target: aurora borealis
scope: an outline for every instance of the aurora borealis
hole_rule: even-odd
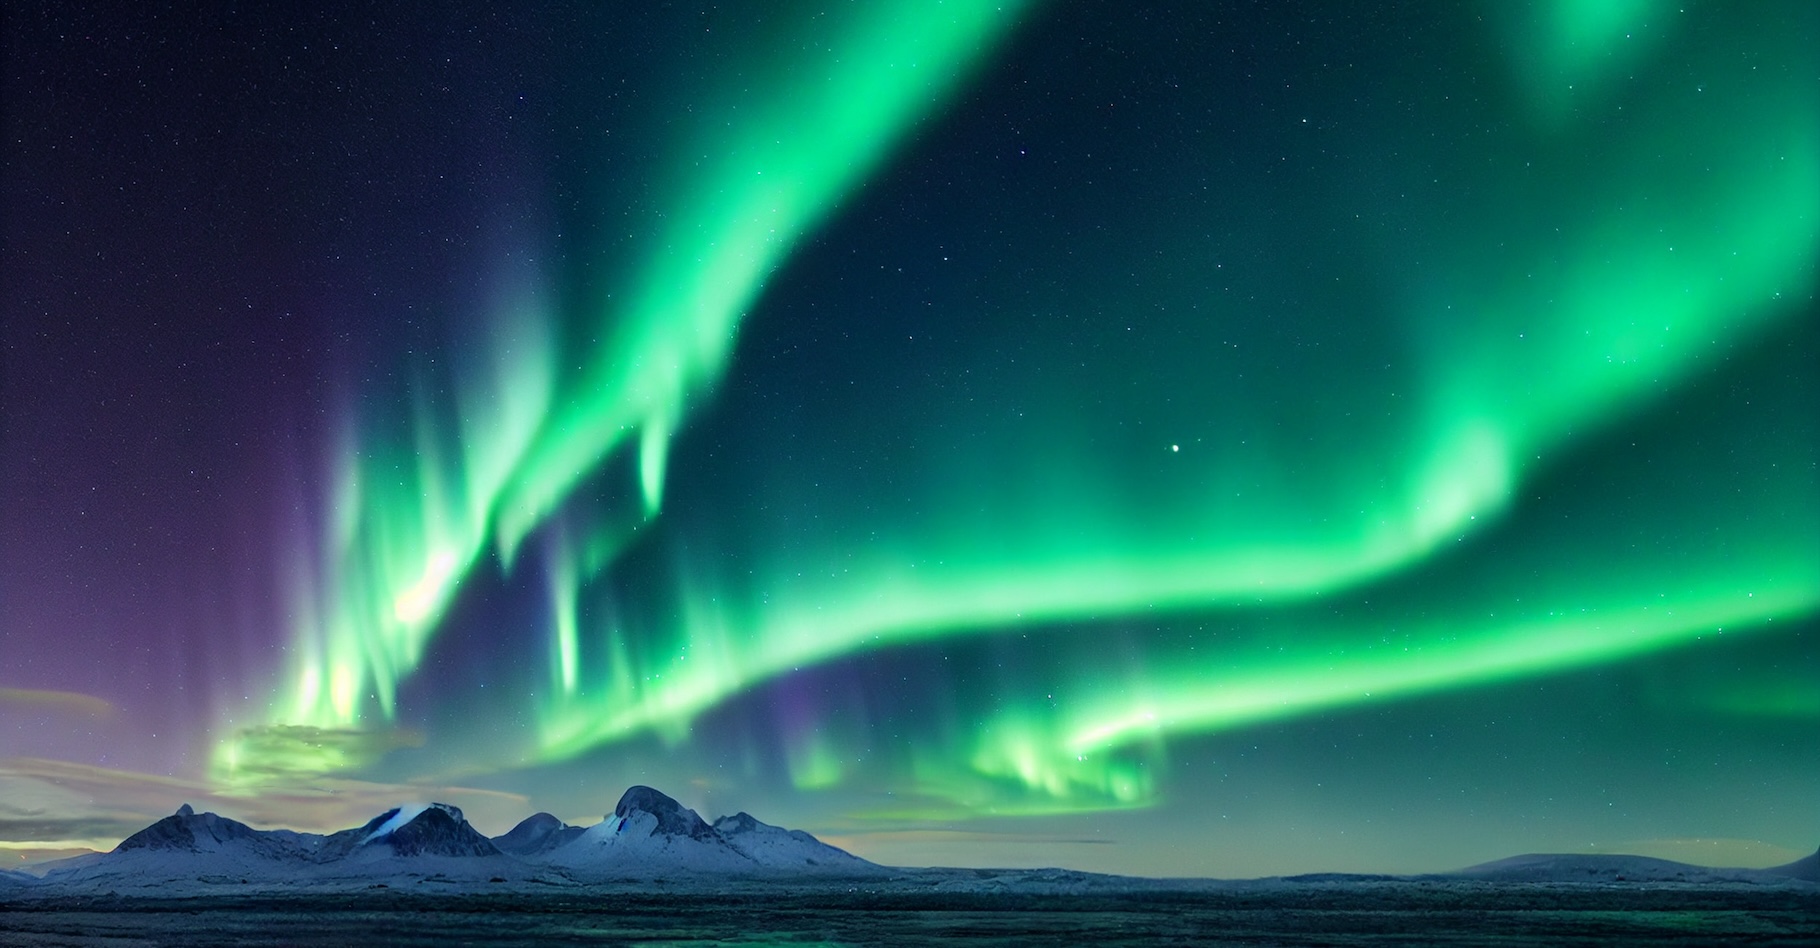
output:
[[[1624,2],[1246,6],[900,2],[638,10],[622,4],[92,20],[66,10],[8,22],[0,615],[1,847],[64,850],[200,794],[253,820],[354,825],[368,801],[450,794],[492,833],[535,808],[591,823],[627,783],[654,783],[698,808],[761,811],[883,861],[1066,866],[1154,874],[1436,870],[1527,850],[1626,850],[1702,862],[1787,862],[1820,837],[1820,310],[1820,14],[1808,5]]]

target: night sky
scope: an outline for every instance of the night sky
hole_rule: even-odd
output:
[[[402,802],[444,800],[494,834],[538,809],[591,825],[634,783],[654,784],[710,817],[743,809],[885,862],[1236,876],[1325,870],[1431,872],[1528,851],[1630,852],[1725,866],[1790,862],[1820,840],[1820,4],[1631,0],[1450,3],[786,2],[758,4],[397,4],[193,11],[59,4],[7,10],[0,154],[0,854],[16,863],[113,843],[185,801],[263,826],[339,830]]]

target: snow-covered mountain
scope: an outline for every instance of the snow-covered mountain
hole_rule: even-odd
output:
[[[385,878],[506,878],[525,876],[524,866],[504,855],[467,822],[458,808],[437,803],[392,809],[357,828],[324,835],[278,830],[259,830],[213,813],[197,813],[188,805],[127,838],[111,852],[82,856],[47,865],[40,886],[77,892],[128,891],[186,891],[197,886],[366,885]]]
[[[1718,869],[1638,856],[1537,853],[1490,862],[1441,876],[1307,877],[1230,884],[1204,880],[1143,880],[1057,870],[887,869],[800,832],[770,825],[742,812],[710,822],[650,786],[627,789],[610,815],[592,827],[571,826],[549,813],[538,813],[492,840],[475,831],[457,807],[434,803],[393,808],[354,828],[326,835],[257,829],[213,813],[198,813],[188,805],[127,838],[111,852],[90,854],[39,867],[40,877],[0,870],[0,899],[119,894],[174,896],[395,889],[419,892],[544,891],[603,883],[618,884],[674,881],[688,888],[784,884],[845,886],[862,877],[868,889],[901,885],[905,891],[1057,893],[1144,890],[1216,885],[1394,883],[1400,880],[1569,884],[1668,883],[1811,887],[1820,881],[1820,852],[1772,870]]]
[[[240,850],[249,854],[275,858],[288,854],[286,845],[274,835],[258,831],[245,824],[210,813],[197,814],[190,805],[185,804],[174,814],[160,820],[122,841],[114,852],[126,853],[138,850],[166,852],[207,853]]]
[[[354,847],[385,846],[398,856],[410,857],[419,856],[477,857],[502,855],[500,850],[466,821],[460,809],[446,804],[432,803],[428,805],[394,809],[378,817],[359,830],[344,833],[362,834]]]
[[[269,834],[212,813],[196,814],[187,806],[128,838],[111,852],[85,855],[47,865],[40,887],[81,892],[122,891],[161,887],[178,879],[202,881],[217,879],[263,879],[287,873],[292,867],[309,864],[308,844],[298,845],[275,832]]]
[[[609,817],[565,843],[545,848],[526,858],[566,869],[581,877],[635,877],[662,874],[748,876],[784,871],[822,875],[877,873],[882,868],[825,844],[804,832],[786,830],[762,823],[743,812],[710,825],[695,812],[651,787],[635,786],[627,790]]]
[[[877,869],[876,865],[823,842],[801,830],[790,830],[764,823],[743,812],[714,821],[713,828],[732,848],[761,866],[773,869],[788,869],[834,873]]]
[[[593,827],[570,826],[548,813],[537,814],[494,840],[473,829],[458,807],[433,803],[393,808],[357,827],[326,835],[259,829],[213,813],[198,813],[188,805],[129,837],[111,852],[86,855],[46,866],[41,879],[0,877],[0,887],[76,893],[221,891],[219,887],[356,889],[407,885],[520,883],[565,886],[595,880],[683,877],[746,877],[804,873],[819,876],[879,874],[885,870],[800,832],[767,825],[742,812],[709,825],[697,813],[651,787],[636,786],[625,792],[612,814]]]
[[[43,878],[44,884],[80,888],[136,888],[161,884],[173,878],[261,878],[284,874],[293,867],[314,862],[323,837],[283,830],[262,831],[213,813],[197,813],[186,803],[175,813],[124,839],[112,852],[85,855],[49,864]]]

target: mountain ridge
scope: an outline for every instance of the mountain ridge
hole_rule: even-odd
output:
[[[745,885],[854,886],[921,892],[1049,894],[1241,886],[1392,885],[1413,882],[1597,885],[1742,885],[1808,888],[1820,884],[1820,852],[1770,869],[1724,869],[1638,856],[1539,853],[1509,857],[1447,873],[1410,876],[1319,873],[1249,880],[1147,879],[1056,869],[916,869],[879,866],[806,833],[767,824],[743,811],[708,822],[661,791],[636,785],[623,794],[611,813],[592,826],[572,826],[548,813],[536,813],[497,837],[487,837],[468,823],[459,807],[438,803],[393,807],[357,827],[323,835],[281,829],[261,830],[211,812],[198,813],[188,803],[123,840],[115,849],[45,864],[37,875],[0,869],[0,891],[6,899],[124,894],[188,896],[212,893],[289,893],[399,889],[469,892],[504,885],[507,891],[545,891],[594,885],[681,886],[687,891]]]
[[[1810,882],[1820,883],[1820,848],[1814,853],[1790,863],[1764,870],[1773,874]]]
[[[377,886],[434,881],[445,884],[541,882],[556,885],[644,878],[743,878],[789,872],[816,875],[875,875],[887,870],[798,831],[769,826],[744,813],[724,819],[726,834],[653,787],[629,788],[609,815],[592,827],[570,826],[547,812],[533,815],[499,837],[487,837],[472,826],[458,807],[437,802],[391,808],[359,826],[323,835],[282,829],[264,830],[186,805],[128,837],[108,853],[93,853],[44,865],[41,876],[14,874],[0,881],[10,891],[59,887],[75,891],[174,890],[194,881],[215,885],[282,885]]]
[[[1785,865],[1756,869],[1703,866],[1654,857],[1620,854],[1535,853],[1518,855],[1475,865],[1445,875],[1462,878],[1504,882],[1665,882],[1762,881],[1778,878],[1820,883],[1820,850],[1812,855]]]

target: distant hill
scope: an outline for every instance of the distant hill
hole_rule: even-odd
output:
[[[1607,854],[1526,854],[1473,866],[1448,875],[1460,878],[1502,882],[1569,883],[1679,882],[1687,883],[1760,882],[1799,876],[1785,870],[1801,864],[1765,870],[1707,867],[1643,856]]]
[[[1791,863],[1765,870],[1765,872],[1779,876],[1811,882],[1820,883],[1820,849],[1815,853]]]

